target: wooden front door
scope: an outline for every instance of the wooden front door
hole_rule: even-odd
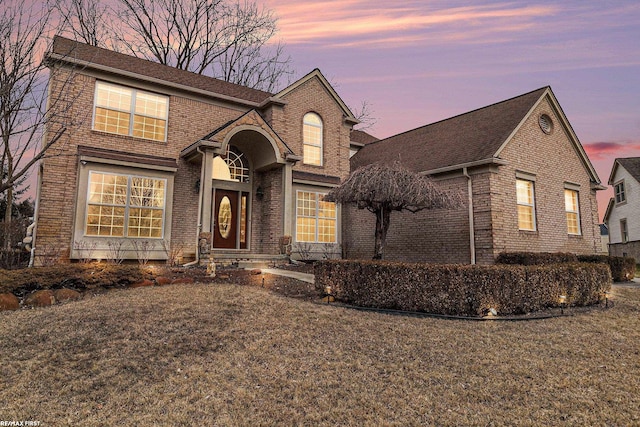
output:
[[[214,199],[214,206],[212,218],[213,232],[213,248],[234,249],[238,248],[237,223],[238,225],[238,205],[239,193],[235,191],[222,190],[216,189]]]

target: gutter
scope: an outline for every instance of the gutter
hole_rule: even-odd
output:
[[[468,196],[468,205],[469,227],[470,239],[469,243],[470,247],[470,261],[471,265],[476,264],[475,234],[475,229],[473,207],[472,182],[471,176],[468,173],[467,167],[463,167],[462,171],[463,175],[467,178]]]

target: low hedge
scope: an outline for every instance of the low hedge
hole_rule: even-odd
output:
[[[49,289],[70,288],[79,290],[99,288],[106,288],[122,286],[126,286],[152,277],[150,270],[138,265],[117,265],[105,263],[93,263],[89,264],[64,264],[46,267],[39,267],[17,270],[0,270],[0,293],[9,292],[19,296],[36,290]]]
[[[581,262],[590,263],[600,263],[609,265],[613,280],[617,282],[629,281],[635,277],[636,261],[633,257],[623,257],[600,255],[579,255],[577,259]]]
[[[579,262],[578,257],[572,253],[554,252],[556,253],[544,252],[537,253],[531,252],[504,252],[499,254],[496,260],[496,264],[521,265],[549,265],[559,263],[574,263]]]
[[[318,262],[315,266],[316,288],[321,293],[330,285],[331,292],[337,300],[356,306],[422,312],[445,315],[472,316],[485,315],[492,307],[501,315],[523,314],[560,306],[559,295],[567,296],[566,304],[574,306],[584,306],[597,303],[602,300],[604,292],[610,290],[611,278],[609,268],[601,264],[569,263],[550,266],[520,266],[502,265],[488,266],[466,265],[418,264],[387,262],[340,260]]]
[[[496,264],[523,265],[549,265],[557,263],[574,263],[578,262],[589,263],[599,263],[609,265],[613,280],[617,282],[626,281],[633,279],[635,274],[635,259],[628,257],[619,257],[603,255],[577,255],[570,253],[551,253],[545,252],[541,253],[525,252],[505,252],[498,255],[496,259]]]

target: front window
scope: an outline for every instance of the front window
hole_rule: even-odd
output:
[[[575,235],[581,235],[580,226],[579,207],[578,196],[578,192],[574,190],[565,189],[565,208],[566,212],[567,226],[568,234]]]
[[[110,133],[131,136],[158,141],[165,141],[168,109],[168,97],[121,86],[102,82],[97,82],[96,86],[94,120],[93,129]]]
[[[320,116],[314,113],[308,113],[304,116],[303,127],[303,141],[304,145],[303,162],[306,164],[321,166],[323,162],[322,152],[323,148],[323,125]]]
[[[535,207],[534,184],[532,181],[517,179],[516,183],[517,193],[518,225],[520,230],[532,231],[536,231],[535,214]]]
[[[163,238],[166,180],[146,177],[94,172],[90,172],[89,181],[89,193],[87,205],[86,235],[93,236],[148,238]]]
[[[620,222],[622,243],[627,243],[629,240],[627,224],[627,220],[625,219],[621,219]]]
[[[327,202],[322,200],[324,194],[312,192],[298,191],[296,205],[296,241],[299,242],[335,243],[337,241],[336,234],[337,213],[336,204],[332,202]]]
[[[616,204],[622,203],[626,201],[626,197],[625,190],[624,181],[618,183],[614,185],[615,198]]]

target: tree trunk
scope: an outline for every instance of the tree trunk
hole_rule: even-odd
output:
[[[4,224],[3,224],[5,236],[5,248],[8,252],[11,248],[13,243],[11,233],[11,226],[13,198],[13,188],[8,188],[6,192],[6,204],[4,220]]]
[[[391,209],[384,207],[380,207],[376,212],[375,246],[375,251],[373,259],[383,259],[384,253],[384,248],[386,240],[387,234],[389,228],[390,220]]]

